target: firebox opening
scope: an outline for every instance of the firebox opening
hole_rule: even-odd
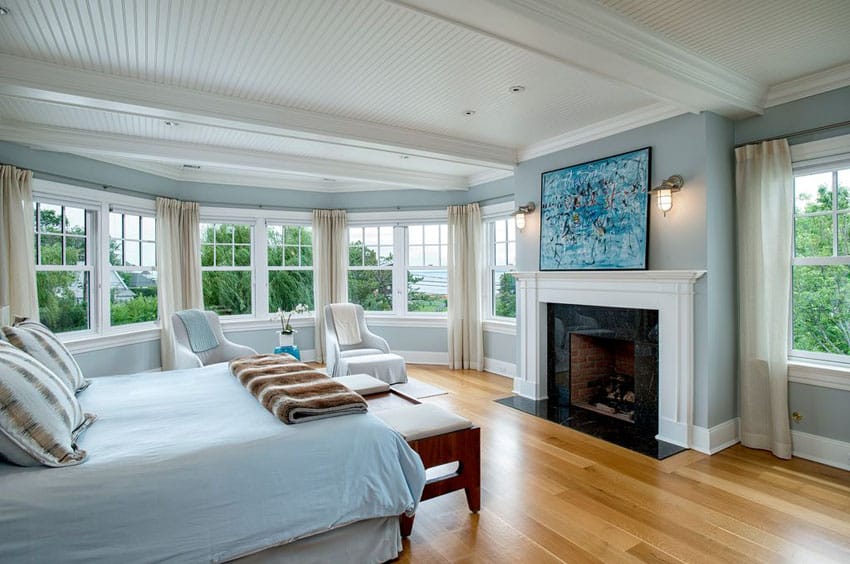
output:
[[[634,368],[635,347],[634,342],[574,332],[570,334],[570,405],[582,408],[631,423],[635,423],[635,404],[636,398]]]

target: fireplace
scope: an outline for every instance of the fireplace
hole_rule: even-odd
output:
[[[694,284],[705,271],[646,271],[517,272],[517,326],[518,354],[513,401],[562,424],[579,425],[602,418],[612,421],[611,427],[641,428],[649,431],[658,442],[688,448],[692,446],[694,298]],[[550,342],[572,333],[634,342],[634,389],[636,400],[633,422],[623,421],[570,405],[563,392],[570,384],[563,379],[563,373],[568,371],[569,348],[550,352]],[[549,313],[564,308],[600,308],[614,311],[607,316],[630,318],[629,323],[618,329],[596,319],[590,322],[577,316],[590,317],[587,313],[591,309],[577,309],[575,319]],[[562,319],[560,329],[554,321],[550,324],[550,316]],[[651,365],[654,375],[646,378],[644,373]],[[643,401],[645,391],[649,399]]]
[[[567,372],[568,384],[567,396],[563,399],[567,401],[569,406],[585,409],[634,424],[636,403],[634,365],[635,345],[633,341],[620,340],[607,337],[587,335],[577,331],[569,334],[569,368]]]

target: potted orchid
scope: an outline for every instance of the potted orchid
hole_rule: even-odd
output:
[[[293,311],[283,311],[280,307],[277,312],[277,313],[272,316],[271,320],[279,320],[281,324],[281,328],[279,334],[279,346],[289,346],[293,345],[295,331],[290,322],[293,314],[302,314],[307,312],[308,308],[303,304],[297,304]]]

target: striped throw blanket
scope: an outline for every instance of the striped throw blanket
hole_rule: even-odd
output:
[[[232,373],[253,396],[268,410],[286,424],[292,424],[332,417],[367,412],[367,402],[358,394],[327,376],[298,361],[289,354],[273,355],[261,355],[245,356],[231,361],[229,366]]]

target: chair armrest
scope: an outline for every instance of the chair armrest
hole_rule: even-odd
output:
[[[199,357],[195,354],[189,348],[182,345],[180,343],[174,342],[174,369],[185,369],[202,367],[203,365]]]
[[[248,346],[235,343],[226,339],[221,341],[220,345],[216,350],[218,358],[228,362],[236,358],[246,356],[258,354],[256,350]]]
[[[384,353],[389,353],[390,349],[386,340],[382,337],[368,330],[364,331],[361,330],[361,348],[372,348],[381,350]]]

